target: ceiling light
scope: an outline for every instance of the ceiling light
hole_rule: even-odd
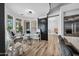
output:
[[[34,14],[34,11],[30,9],[26,9],[25,12],[28,14]]]
[[[32,11],[29,11],[30,14],[32,14]]]

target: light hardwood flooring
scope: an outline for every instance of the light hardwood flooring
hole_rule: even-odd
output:
[[[27,45],[26,43],[26,46],[29,47],[25,50],[27,51],[24,51],[23,55],[26,56],[57,56],[61,55],[61,51],[59,41],[57,36],[51,36],[50,34],[49,39],[48,41],[43,40],[39,41],[33,40],[31,45]]]
[[[27,41],[24,41],[20,44],[20,43],[14,45],[14,47],[17,46],[19,44],[19,47],[15,48],[15,49],[17,53],[15,55],[20,55],[20,56],[68,56],[71,55],[70,48],[65,45],[64,42],[63,42],[58,38],[58,35],[50,35],[48,36],[48,41],[43,40],[39,41],[34,39],[34,40],[31,40],[31,41],[27,40]],[[18,50],[17,49],[18,48]],[[18,52],[18,51],[20,51]],[[22,48],[22,49],[21,49]]]

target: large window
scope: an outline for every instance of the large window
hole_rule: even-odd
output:
[[[8,31],[9,31],[13,29],[13,17],[9,15],[7,17],[7,27]]]
[[[22,34],[22,28],[21,23],[21,19],[16,19],[16,32],[21,32]]]

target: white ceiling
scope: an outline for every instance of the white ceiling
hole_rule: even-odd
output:
[[[47,14],[49,10],[49,4],[47,3],[6,3],[5,5],[13,11],[13,12],[18,14],[19,15],[25,16],[26,17],[39,17],[47,15]],[[28,13],[28,10],[31,10],[32,12],[32,14]]]
[[[70,3],[52,3],[51,5],[51,9],[49,14],[51,14],[56,11],[60,10],[60,6],[61,7],[68,4]]]
[[[15,13],[17,13],[17,14],[25,17],[29,17],[36,18],[46,16],[49,11],[49,7],[50,9],[49,4],[50,3],[6,3],[5,5],[9,8]],[[57,10],[58,9],[62,6],[68,4],[66,3],[51,3],[51,9],[50,14],[54,12],[53,11]],[[32,11],[32,14],[29,13],[29,11]]]

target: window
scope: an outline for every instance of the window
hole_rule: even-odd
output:
[[[16,32],[21,32],[22,34],[22,28],[21,23],[21,19],[16,19]]]
[[[12,30],[13,28],[13,17],[9,15],[6,17],[8,18],[7,21],[7,27],[8,31]]]

